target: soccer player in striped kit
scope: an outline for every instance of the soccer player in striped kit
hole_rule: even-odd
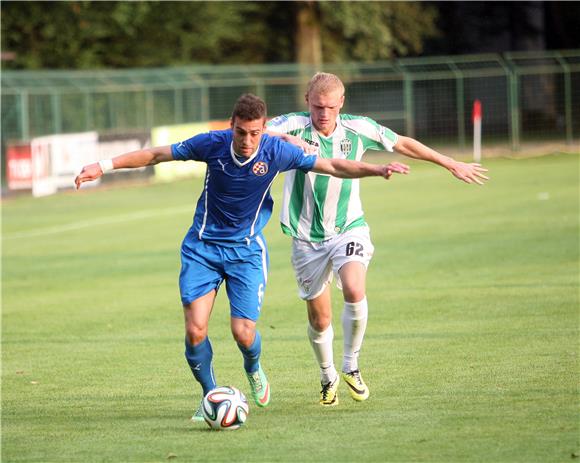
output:
[[[269,189],[278,173],[290,170],[311,171],[347,178],[381,176],[387,179],[395,172],[406,174],[409,168],[400,162],[380,165],[334,159],[325,159],[306,154],[302,149],[283,141],[277,136],[265,135],[266,105],[259,97],[247,94],[240,97],[234,107],[231,119],[231,129],[200,134],[176,144],[135,151],[85,166],[74,181],[78,189],[83,182],[94,180],[112,169],[141,167],[162,162],[195,160],[205,162],[207,166],[204,188],[198,201],[192,224],[182,243],[179,284],[185,323],[185,357],[194,377],[201,385],[204,395],[217,385],[212,364],[213,350],[208,334],[208,324],[218,289],[224,281],[230,305],[230,319],[231,331],[242,355],[244,369],[249,382],[252,396],[257,406],[266,407],[270,400],[270,385],[260,363],[261,337],[256,325],[264,300],[269,258],[262,230],[271,216],[273,202]],[[191,420],[204,421],[200,406]]]
[[[358,180],[333,178],[323,174],[295,170],[286,174],[281,215],[282,232],[292,237],[292,260],[301,298],[306,301],[308,316],[308,336],[320,368],[321,384],[320,405],[331,406],[338,404],[338,386],[340,379],[333,360],[333,336],[330,284],[335,274],[344,296],[342,319],[344,337],[342,375],[352,398],[357,401],[365,401],[369,396],[369,389],[362,377],[358,363],[358,358],[367,324],[366,271],[373,253],[373,247],[361,205]],[[367,150],[393,150],[412,158],[429,161],[448,169],[455,177],[467,183],[482,184],[487,178],[480,164],[459,162],[441,154],[411,138],[402,136],[368,118],[340,113],[344,100],[345,88],[340,79],[333,74],[317,73],[308,84],[306,96],[308,112],[291,113],[274,118],[267,125],[269,131],[297,137],[303,141],[300,146],[324,159],[360,160]]]

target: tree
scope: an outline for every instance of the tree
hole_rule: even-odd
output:
[[[434,8],[419,2],[279,2],[272,1],[220,2],[121,2],[79,1],[57,2],[20,2],[4,1],[2,5],[2,51],[16,53],[15,59],[4,63],[4,68],[29,69],[51,68],[86,69],[108,67],[120,68],[183,65],[198,63],[252,63],[306,61],[335,62],[357,60],[367,61],[420,53],[423,41],[436,33],[434,25],[436,13]]]
[[[2,50],[16,53],[16,58],[4,67],[25,69],[56,68],[146,67],[151,66],[183,65],[195,63],[258,63],[266,60],[272,47],[285,43],[278,38],[270,41],[271,31],[268,16],[272,11],[272,4],[253,2],[2,2]],[[286,44],[282,49],[292,49]],[[289,60],[291,52],[284,57]]]
[[[322,2],[318,4],[321,13],[323,42],[323,53],[325,62],[358,61],[368,62],[389,59],[397,56],[416,55],[421,54],[424,40],[437,35],[435,21],[437,17],[436,9],[418,2]]]
[[[321,28],[321,22],[319,9],[314,1],[303,1],[296,4],[294,13],[296,25],[294,37],[296,62],[307,64],[319,65],[323,62],[322,57]]]

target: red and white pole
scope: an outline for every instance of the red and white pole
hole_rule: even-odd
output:
[[[481,162],[481,140],[482,118],[482,109],[480,100],[476,99],[474,102],[473,107],[472,117],[474,130],[474,137],[473,135],[474,145],[473,158],[475,162]]]

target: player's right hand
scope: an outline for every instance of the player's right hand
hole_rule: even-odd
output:
[[[98,163],[94,163],[83,167],[79,175],[75,179],[75,183],[77,191],[83,182],[96,180],[103,175],[103,171]]]
[[[397,173],[405,175],[409,173],[410,169],[411,168],[407,165],[402,163],[396,162],[392,162],[385,166],[384,165],[385,171],[385,172],[383,176],[385,179],[389,179],[392,175],[393,173]]]

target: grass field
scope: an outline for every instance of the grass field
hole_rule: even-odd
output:
[[[272,403],[266,410],[252,406],[246,427],[231,433],[212,432],[205,424],[192,425],[188,420],[201,397],[183,357],[182,315],[178,296],[179,244],[189,225],[202,180],[70,192],[40,199],[16,198],[3,203],[2,408],[2,462],[41,462],[286,461],[565,462],[580,454],[579,403],[579,269],[578,265],[579,155],[554,155],[522,160],[496,159],[487,162],[492,180],[484,187],[466,186],[435,166],[412,162],[412,175],[389,182],[367,178],[362,186],[365,209],[376,249],[368,280],[370,319],[360,364],[372,394],[364,404],[351,401],[343,384],[338,408],[322,409],[318,404],[318,374],[306,335],[305,308],[298,299],[289,259],[289,240],[279,232],[275,214],[266,231],[272,253],[266,304],[259,325],[264,341],[263,364],[272,384]],[[225,294],[219,295],[210,326],[218,383],[235,385],[248,392],[240,355],[230,335]],[[340,294],[335,290],[335,361],[341,361]],[[280,199],[280,181],[272,193]]]

